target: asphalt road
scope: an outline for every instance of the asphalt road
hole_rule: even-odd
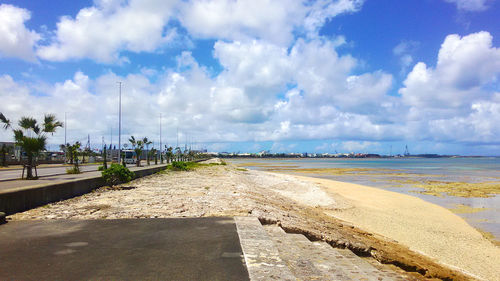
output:
[[[13,221],[0,226],[0,280],[249,280],[248,273],[242,257],[242,252],[234,218],[215,218],[134,219],[106,220]]]
[[[70,166],[58,166],[56,167],[49,167],[37,168],[38,176],[48,176],[66,174],[66,169],[70,168]],[[21,179],[22,173],[22,169],[16,169],[14,170],[0,170],[0,181],[10,180]],[[83,172],[93,171],[97,171],[98,165],[83,165],[79,168]],[[33,175],[35,172],[33,169]]]

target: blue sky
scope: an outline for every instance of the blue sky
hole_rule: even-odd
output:
[[[175,146],[177,130],[182,144],[187,140],[209,150],[252,152],[267,150],[276,152],[367,152],[388,154],[392,145],[392,153],[402,153],[407,143],[412,153],[431,153],[477,155],[500,155],[500,43],[499,1],[493,0],[369,0],[305,1],[267,0],[242,1],[226,0],[188,1],[134,0],[40,1],[0,1],[0,111],[13,120],[25,115],[40,117],[49,112],[55,113],[61,120],[67,115],[68,140],[86,140],[89,134],[94,145],[117,140],[117,81],[123,81],[123,142],[130,136],[147,136],[159,144],[159,115],[162,114],[162,141]],[[54,148],[64,141],[62,129],[48,140]],[[0,141],[9,141],[12,137],[9,132],[1,131]]]

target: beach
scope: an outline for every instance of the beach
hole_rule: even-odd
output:
[[[448,278],[455,280],[500,280],[500,249],[482,236],[479,232],[449,210],[411,196],[365,186],[329,180],[243,169],[230,164],[201,167],[193,171],[183,172],[169,171],[132,181],[119,188],[103,188],[82,196],[44,206],[10,216],[9,220],[152,218],[175,217],[239,216],[256,216],[264,223],[276,223],[289,232],[302,233],[311,239],[326,241],[335,247],[347,247],[359,255],[370,256],[383,263],[395,264],[402,268],[420,272],[427,277]]]

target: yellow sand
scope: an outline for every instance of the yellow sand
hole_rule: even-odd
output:
[[[473,276],[487,280],[500,280],[500,248],[495,246],[481,235],[478,231],[447,209],[411,196],[360,185],[323,179],[296,176],[297,178],[319,184],[331,197],[338,201],[343,201],[347,207],[336,210],[324,210],[327,214],[349,222],[356,226],[369,232],[377,233],[407,246],[415,251],[428,256],[447,266],[458,269]]]

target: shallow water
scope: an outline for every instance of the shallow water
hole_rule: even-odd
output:
[[[492,181],[500,182],[500,158],[489,157],[487,158],[395,158],[373,159],[260,159],[231,159],[230,162],[243,166],[250,169],[267,170],[274,168],[289,168],[281,172],[329,179],[365,185],[418,197],[426,201],[451,209],[461,204],[476,208],[487,208],[481,212],[457,214],[473,226],[493,234],[496,240],[500,241],[500,196],[498,195],[488,198],[467,198],[448,195],[444,194],[440,197],[418,193],[423,190],[413,184],[430,180],[457,182],[468,182],[472,183]],[[336,168],[359,168],[376,169],[358,173],[329,174],[321,173],[302,173],[296,170],[311,168],[315,169]],[[402,183],[401,180],[409,179],[412,183]]]

